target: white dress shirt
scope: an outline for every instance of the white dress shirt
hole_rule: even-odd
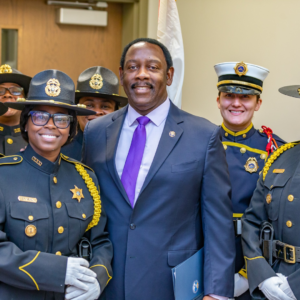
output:
[[[145,147],[143,156],[140,168],[137,179],[135,194],[134,205],[136,202],[138,197],[153,160],[161,137],[170,107],[170,100],[168,99],[158,107],[152,111],[146,116],[150,119],[149,123],[145,126],[147,135]],[[137,118],[142,116],[138,113],[129,105],[127,114],[125,118],[119,141],[116,153],[115,164],[116,162],[116,167],[119,177],[121,178],[130,147],[133,136],[135,130],[138,125]]]
[[[135,205],[153,160],[165,125],[166,120],[170,107],[170,101],[168,97],[167,100],[147,115],[146,116],[150,119],[149,123],[145,126],[146,130],[146,142],[143,157],[137,179],[135,194],[134,205]],[[121,180],[121,178],[130,147],[134,132],[138,125],[137,118],[142,116],[129,105],[127,114],[124,121],[120,137],[117,148],[115,162],[117,171]],[[227,300],[228,298],[215,295],[209,295],[219,300]]]

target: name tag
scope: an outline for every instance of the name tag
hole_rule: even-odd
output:
[[[280,173],[284,173],[285,171],[285,169],[275,169],[274,168],[273,173],[278,173],[276,174]]]
[[[34,198],[22,196],[18,196],[18,200],[20,201],[33,203],[37,203],[37,198]]]

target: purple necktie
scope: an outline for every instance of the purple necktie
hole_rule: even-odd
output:
[[[142,116],[136,119],[139,124],[135,130],[133,136],[131,144],[128,155],[126,160],[121,178],[121,181],[125,189],[129,199],[132,207],[134,207],[135,191],[137,179],[139,171],[143,156],[145,146],[146,142],[146,131],[145,127],[150,120],[147,116]]]

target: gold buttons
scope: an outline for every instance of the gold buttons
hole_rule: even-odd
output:
[[[27,217],[29,218],[28,219],[31,221],[35,218],[31,215]]]
[[[243,134],[243,138],[246,138],[246,134]]]
[[[288,197],[288,201],[292,202],[294,200],[294,196],[293,195],[289,195]]]
[[[62,234],[64,231],[64,229],[61,225],[58,229],[58,233]]]
[[[36,227],[33,225],[28,225],[25,229],[25,233],[28,237],[32,237],[36,235],[37,231]]]
[[[62,204],[60,201],[57,201],[56,204],[56,208],[59,208],[57,209],[61,208]]]
[[[266,159],[266,153],[265,155],[264,153],[260,155],[260,158],[264,160]]]
[[[53,181],[56,185],[57,181],[57,178],[55,177],[53,177]]]
[[[13,140],[9,138],[7,140],[8,145],[9,144],[13,144]]]
[[[259,132],[262,133],[263,133],[263,129],[259,129]]]
[[[55,254],[59,256],[61,256],[63,254],[59,251],[58,250]]]
[[[240,151],[243,155],[246,151],[246,148],[241,148]]]
[[[223,144],[224,150],[226,150],[227,149],[227,145]]]
[[[270,204],[272,200],[272,198],[271,194],[269,194],[266,196],[266,200],[267,204]]]
[[[225,134],[226,138],[228,135],[228,133],[226,131]]]
[[[14,162],[15,161],[19,159],[16,157],[13,158]]]
[[[286,224],[288,228],[289,226],[289,228],[293,226],[291,225],[293,225],[291,221],[287,221]]]
[[[86,216],[85,213],[84,215],[83,213],[82,216],[85,220]]]

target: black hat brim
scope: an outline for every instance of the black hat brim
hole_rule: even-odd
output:
[[[8,111],[8,107],[4,105],[4,104],[0,102],[0,116],[1,116],[7,112]]]
[[[108,99],[116,101],[122,107],[128,104],[128,99],[125,97],[117,95],[113,95],[100,93],[84,92],[75,92],[75,103],[78,104],[81,97],[96,97]]]
[[[1,74],[0,77],[0,83],[9,83],[7,82],[15,83],[19,85],[24,88],[25,94],[26,95],[27,95],[29,88],[30,83],[32,78],[28,76],[21,74],[12,73],[9,73],[5,74]]]
[[[283,94],[288,96],[296,98],[300,98],[300,95],[298,90],[300,90],[300,85],[294,85],[290,86],[287,86],[281,87],[278,91]]]
[[[17,102],[5,102],[4,105],[11,108],[18,110],[22,110],[28,105],[35,105],[33,106],[42,105],[51,106],[65,108],[69,110],[75,110],[78,116],[92,115],[96,114],[96,112],[91,110],[76,106],[77,105],[66,104],[59,102],[44,100],[25,100],[27,101]]]

